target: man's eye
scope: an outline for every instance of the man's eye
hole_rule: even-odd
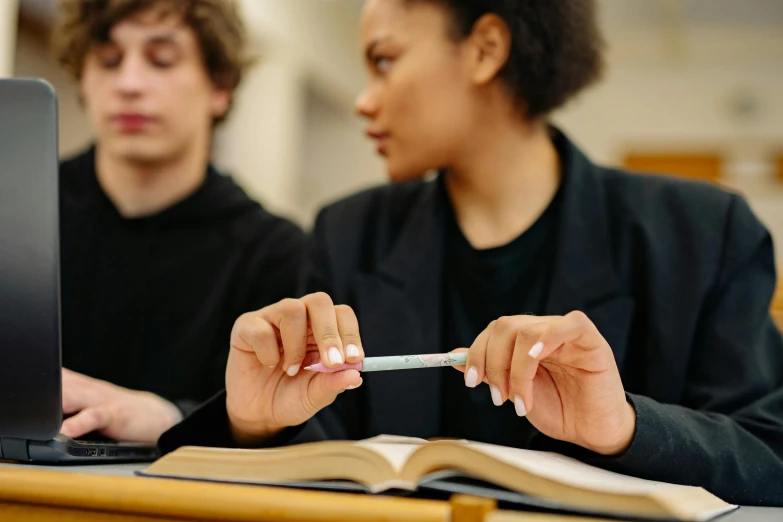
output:
[[[103,68],[108,69],[112,69],[116,68],[121,64],[122,60],[122,53],[118,51],[114,50],[104,50],[96,52],[96,57],[98,62]]]
[[[148,57],[154,67],[165,68],[175,65],[179,57],[177,52],[171,49],[159,49],[151,52]]]

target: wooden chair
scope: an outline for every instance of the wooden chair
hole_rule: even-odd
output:
[[[626,168],[633,170],[655,173],[671,174],[689,178],[712,182],[716,182],[720,179],[723,160],[719,154],[713,153],[667,153],[630,153],[625,156],[623,163]]]

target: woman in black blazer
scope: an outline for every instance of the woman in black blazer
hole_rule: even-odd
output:
[[[371,79],[356,104],[388,165],[392,184],[358,194],[323,210],[316,223],[303,295],[242,316],[233,328],[226,391],[160,439],[164,452],[183,444],[266,446],[335,438],[362,438],[384,433],[424,437],[445,436],[561,452],[605,468],[652,479],[702,486],[730,502],[783,505],[783,340],[767,314],[775,280],[771,237],[740,197],[706,185],[603,168],[592,164],[565,135],[546,124],[546,116],[599,76],[602,47],[591,0],[369,0],[363,13],[362,34]],[[466,368],[403,372],[313,374],[300,368],[317,357],[332,367],[371,356],[442,352],[470,348]],[[440,171],[433,181],[421,173]]]

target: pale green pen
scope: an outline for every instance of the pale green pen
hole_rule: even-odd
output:
[[[359,363],[344,364],[334,368],[330,368],[321,363],[314,364],[303,368],[309,371],[331,373],[353,369],[364,372],[415,369],[466,365],[467,352],[455,353],[427,354],[377,357],[368,357]]]

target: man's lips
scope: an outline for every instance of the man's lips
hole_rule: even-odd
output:
[[[123,132],[139,132],[145,129],[156,120],[152,117],[141,114],[133,113],[121,113],[113,117],[112,120]]]

